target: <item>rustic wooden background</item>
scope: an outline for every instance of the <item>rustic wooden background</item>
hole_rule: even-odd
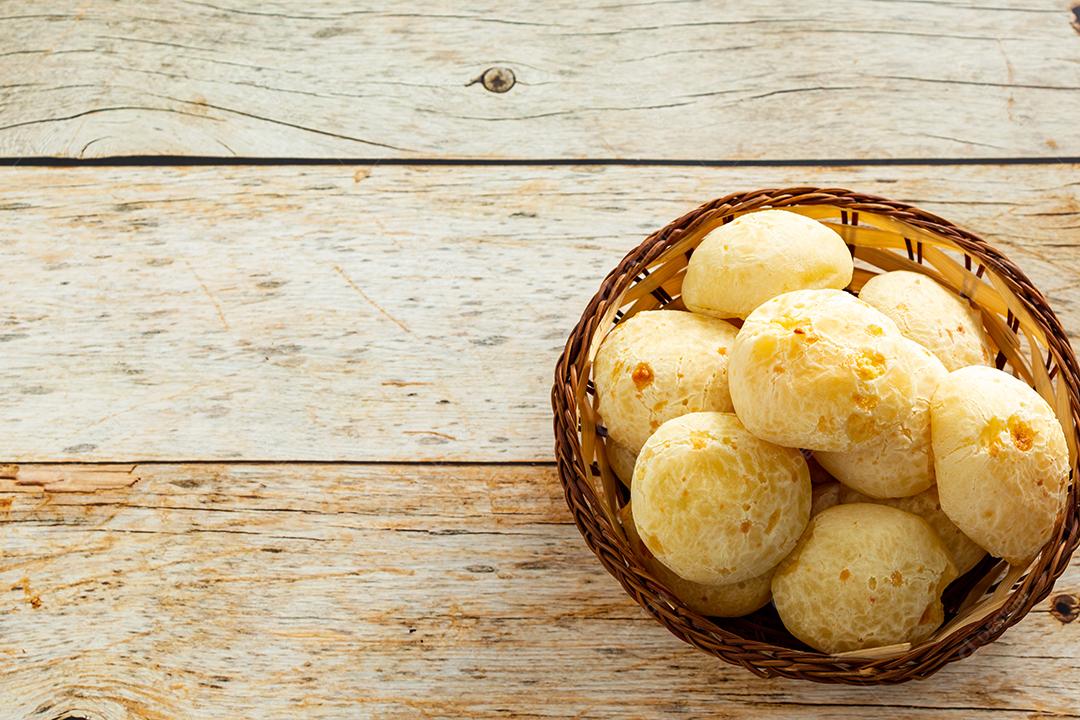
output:
[[[790,184],[845,186],[917,203],[975,230],[1002,247],[1043,287],[1074,339],[1080,327],[1080,14],[1064,0],[883,0],[423,3],[190,1],[0,0],[0,463],[0,718],[19,720],[185,720],[194,718],[533,717],[1080,717],[1080,560],[1050,598],[996,643],[919,685],[865,689],[762,680],[684,647],[647,617],[599,567],[570,522],[551,460],[549,382],[557,351],[604,273],[647,233],[702,201],[735,190]]]

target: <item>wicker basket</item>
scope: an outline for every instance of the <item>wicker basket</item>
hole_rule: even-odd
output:
[[[662,307],[684,309],[680,299],[681,280],[691,252],[709,231],[743,213],[770,207],[788,209],[828,224],[846,240],[856,259],[854,291],[876,272],[903,269],[921,272],[956,290],[981,309],[986,328],[999,349],[997,363],[1030,384],[1054,407],[1065,429],[1075,479],[1080,417],[1078,364],[1059,321],[1041,293],[1015,264],[981,238],[936,216],[906,204],[846,190],[798,187],[737,193],[704,204],[648,237],[606,277],[570,336],[556,369],[553,401],[557,464],[569,507],[587,544],[628,593],[676,636],[702,650],[763,677],[780,676],[824,682],[859,684],[895,683],[924,678],[994,640],[1048,595],[1080,540],[1080,509],[1076,484],[1070,486],[1067,503],[1049,542],[1030,563],[1017,568],[990,557],[950,586],[945,595],[946,623],[926,642],[828,656],[805,646],[786,631],[771,605],[744,618],[707,618],[690,610],[647,571],[641,559],[634,554],[616,517],[629,498],[608,467],[590,374],[597,346],[617,323],[639,311]]]

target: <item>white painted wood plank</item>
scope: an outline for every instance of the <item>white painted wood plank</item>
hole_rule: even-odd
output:
[[[549,392],[554,363],[574,322],[608,270],[648,233],[708,198],[753,187],[811,184],[849,187],[912,201],[972,228],[1003,247],[1049,296],[1071,334],[1080,330],[1080,192],[1076,166],[719,169],[596,167],[310,167],[3,169],[0,173],[0,460],[87,460],[548,460],[551,456]]]
[[[86,157],[145,154],[367,158],[634,158],[733,159],[1080,156],[1080,43],[1063,0],[968,0],[964,2],[809,0],[791,6],[773,0],[648,2],[431,2],[419,9],[348,0],[272,0],[253,7],[238,0],[162,3],[7,0],[0,10],[0,155]],[[492,66],[510,67],[518,82],[509,92],[497,95],[470,81]]]
[[[1049,613],[1046,601],[999,641],[926,681],[902,687],[853,688],[757,678],[684,646],[639,609],[601,568],[569,522],[555,473],[551,467],[438,466],[215,465],[130,467],[133,486],[74,493],[81,472],[100,477],[101,467],[20,467],[40,480],[50,472],[64,474],[69,492],[52,493],[0,479],[0,707],[5,717],[33,720],[215,720],[219,718],[470,717],[573,717],[865,718],[870,711],[888,716],[958,720],[987,712],[1003,718],[1077,717],[1080,664],[1080,622],[1064,624]],[[1075,563],[1058,585],[1059,592],[1080,590],[1080,564]]]

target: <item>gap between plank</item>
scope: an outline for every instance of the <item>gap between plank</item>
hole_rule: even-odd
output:
[[[23,461],[5,460],[0,457],[0,466],[101,466],[124,465],[149,466],[182,465],[248,465],[269,466],[282,465],[305,466],[360,466],[477,467],[489,466],[494,467],[556,467],[555,460],[508,460],[504,461],[466,460],[444,461],[440,460],[276,460],[231,458],[227,459],[163,459],[143,460],[139,459],[77,460],[31,460]]]
[[[308,166],[331,165],[452,166],[659,166],[676,167],[838,167],[861,166],[942,166],[965,165],[1048,165],[1080,163],[1080,156],[1040,157],[958,158],[883,158],[706,160],[647,158],[594,158],[580,159],[558,158],[517,159],[423,158],[382,158],[360,157],[327,158],[309,157],[234,157],[161,155],[157,156],[122,156],[86,159],[55,157],[28,157],[0,158],[0,167],[146,167],[169,166],[280,166],[287,165]]]

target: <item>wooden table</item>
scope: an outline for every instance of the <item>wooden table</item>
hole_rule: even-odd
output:
[[[585,547],[567,513],[553,466],[548,391],[555,355],[606,270],[650,231],[706,199],[744,188],[798,184],[845,186],[916,203],[972,228],[1006,250],[1047,293],[1071,334],[1080,329],[1080,22],[1065,0],[630,2],[401,4],[220,0],[162,3],[5,0],[0,10],[0,278],[0,461],[0,561],[0,716],[3,720],[433,717],[860,717],[971,718],[1080,717],[1080,622],[1069,624],[1080,589],[1080,560],[1050,598],[998,642],[918,685],[866,689],[761,680],[681,645],[627,598]]]

